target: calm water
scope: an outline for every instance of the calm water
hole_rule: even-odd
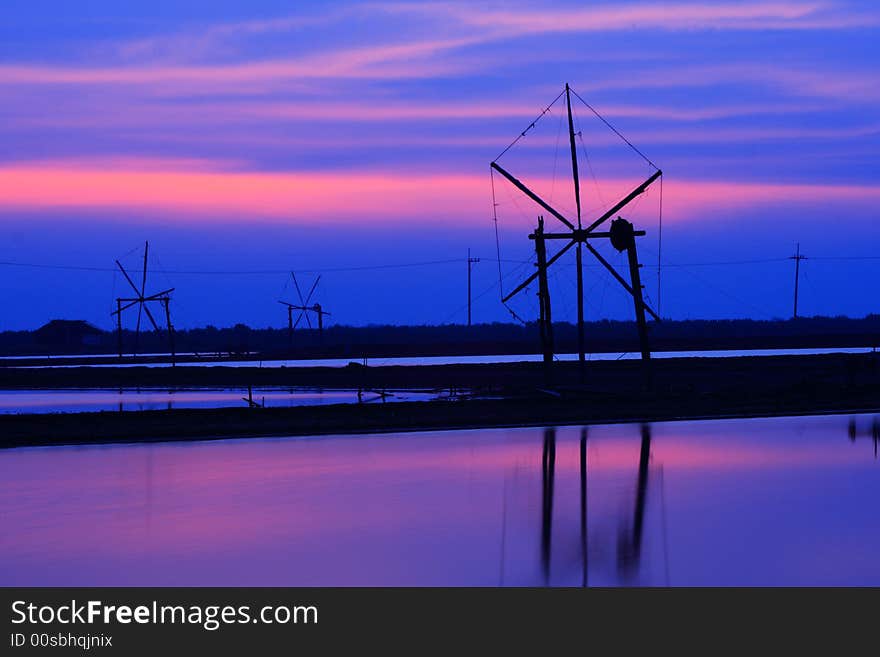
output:
[[[543,357],[539,354],[520,354],[515,355],[447,356],[433,356],[374,358],[367,360],[370,366],[394,365],[402,366],[528,362],[539,362]],[[870,347],[850,348],[840,348],[715,350],[697,351],[664,351],[652,352],[652,358],[669,358],[698,357],[713,358],[751,356],[809,355],[840,353],[868,353],[874,350]],[[358,358],[324,359],[256,360],[188,362],[184,366],[215,366],[219,364],[228,367],[344,367],[353,362],[364,362]],[[588,360],[610,361],[639,359],[641,354],[635,352],[609,352],[587,354]],[[92,367],[171,367],[171,362],[159,363],[99,364]],[[577,361],[578,354],[557,354],[555,359],[563,361]],[[80,365],[51,365],[51,357],[46,357],[46,362],[37,367],[57,367],[61,368],[80,367]],[[5,357],[0,359],[12,361],[26,357]]]
[[[880,463],[876,455],[877,418],[862,416],[707,421],[590,427],[584,440],[581,428],[480,430],[305,439],[279,439],[100,447],[23,449],[0,452],[1,585],[583,585],[639,585],[880,585]]]
[[[247,406],[248,391],[244,389],[211,389],[124,388],[120,389],[74,389],[0,390],[0,413],[34,413],[159,410],[177,408],[209,408]],[[359,399],[357,389],[321,389],[262,387],[252,389],[253,400],[268,407],[282,407],[366,402],[373,403],[407,401],[426,401],[444,398],[439,392],[399,390],[387,391],[384,398],[378,392],[364,391]]]

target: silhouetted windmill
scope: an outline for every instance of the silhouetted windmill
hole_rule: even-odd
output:
[[[291,275],[297,295],[299,300],[299,304],[291,303],[279,299],[279,303],[287,307],[288,315],[288,331],[289,341],[292,342],[293,330],[299,325],[304,317],[308,327],[313,328],[308,313],[315,313],[317,320],[317,324],[320,338],[323,338],[323,318],[325,315],[330,316],[329,312],[324,311],[320,303],[309,304],[321,277],[320,274],[315,280],[306,297],[304,299],[299,287],[295,274],[291,271]],[[300,312],[295,322],[293,319],[293,313],[296,309]]]
[[[170,288],[151,295],[146,295],[149,243],[145,242],[141,285],[139,289],[118,259],[114,261],[133,290],[136,296],[125,298],[121,297],[116,299],[117,309],[110,314],[116,316],[117,322],[117,337],[119,357],[123,357],[122,324],[122,312],[136,305],[138,306],[138,313],[135,331],[135,341],[133,355],[138,353],[140,329],[143,313],[146,315],[156,332],[161,331],[147,304],[151,302],[158,302],[163,306],[165,315],[170,350],[172,358],[172,365],[175,364],[174,334],[170,314],[170,295],[174,288]]]
[[[554,103],[564,94],[566,100],[576,216],[572,220],[549,204],[498,163],[501,156],[491,163],[490,170],[496,171],[527,197],[569,229],[565,232],[545,232],[543,216],[538,218],[537,228],[528,238],[534,239],[538,270],[501,299],[504,304],[538,278],[539,286],[539,324],[545,364],[552,362],[553,352],[552,318],[547,274],[548,268],[560,259],[571,247],[576,246],[578,349],[582,377],[585,360],[584,329],[583,247],[587,249],[612,275],[633,298],[638,329],[642,357],[645,362],[650,359],[645,312],[659,322],[659,316],[644,303],[635,238],[645,235],[645,231],[635,229],[632,223],[621,217],[612,218],[631,202],[645,192],[648,187],[662,176],[662,172],[617,131],[611,128],[619,136],[655,170],[649,177],[600,216],[584,227],[582,222],[579,173],[571,101],[572,93],[610,128],[609,124],[567,84]],[[589,241],[608,238],[613,247],[628,254],[630,282],[626,281]],[[551,257],[547,257],[547,240],[563,240],[565,245]],[[598,230],[609,219],[613,219],[607,232]],[[533,127],[533,123],[521,136]]]

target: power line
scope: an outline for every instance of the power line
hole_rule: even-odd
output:
[[[302,273],[309,273],[342,272],[393,269],[460,263],[460,259],[447,259],[442,260],[374,265],[312,269],[296,269],[295,271]],[[183,275],[272,275],[287,274],[291,271],[290,267],[283,269],[247,270],[192,270],[158,269],[153,270],[164,274]],[[0,266],[76,271],[103,272],[116,272],[115,268],[109,267],[62,265],[9,261],[0,261]]]
[[[784,262],[790,259],[787,256],[780,258],[729,261],[715,261],[691,263],[675,263],[663,262],[661,267],[685,267],[708,266],[743,265]]]
[[[407,268],[460,263],[460,258],[401,263],[396,263],[313,269],[294,269],[297,273],[317,274],[329,272],[349,272]],[[158,273],[176,275],[282,275],[290,273],[291,268],[250,270],[192,270],[153,268]],[[0,261],[0,266],[70,271],[99,272],[116,272],[116,268],[81,265],[70,265],[13,261]],[[789,257],[736,260],[725,260],[682,263],[662,262],[662,267],[676,268],[714,266],[733,266],[787,262]],[[810,260],[839,261],[869,261],[880,260],[880,256],[814,256]],[[531,261],[499,258],[495,262],[515,264],[527,263]]]
[[[659,170],[657,166],[608,121],[574,90],[571,90],[578,99],[601,121],[610,129],[622,140],[637,154],[643,159],[653,168]]]
[[[880,256],[835,256],[821,257],[823,256],[815,257],[811,256],[809,260],[828,260],[845,261],[850,260],[854,261],[861,260],[880,260]]]

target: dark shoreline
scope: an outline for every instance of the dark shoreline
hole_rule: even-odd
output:
[[[580,383],[578,364],[572,361],[555,362],[548,375],[542,363],[531,361],[503,363],[426,365],[409,366],[401,365],[363,366],[355,362],[345,367],[314,366],[296,367],[238,367],[226,365],[205,366],[145,367],[0,368],[0,390],[27,389],[149,387],[233,387],[246,390],[248,386],[319,387],[342,389],[456,389],[509,394],[549,387],[576,388],[582,392],[642,392],[644,380],[642,363],[637,360],[591,361],[586,362],[584,385]],[[880,372],[880,351],[854,354],[839,353],[812,355],[665,358],[652,360],[651,366],[656,390],[663,392],[668,390],[716,388],[727,383],[743,386],[750,380],[762,387],[770,380],[782,385],[828,380],[834,386],[858,373],[860,381],[876,383],[878,379],[864,376]]]
[[[10,415],[0,416],[0,448],[35,446],[198,440],[240,437],[296,436],[560,424],[577,424],[879,411],[880,403],[880,353],[809,356],[674,359],[653,361],[653,384],[648,390],[639,361],[588,362],[586,384],[579,384],[577,363],[555,363],[549,381],[540,363],[415,367],[295,368],[208,368],[23,370],[27,375],[13,382],[4,371],[0,387],[7,389],[31,387],[76,387],[134,385],[304,385],[333,387],[465,389],[502,398],[466,398],[454,401],[374,403],[284,408],[237,408]]]

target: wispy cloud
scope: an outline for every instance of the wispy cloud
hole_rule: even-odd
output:
[[[543,34],[603,32],[621,30],[776,30],[861,28],[880,23],[878,13],[845,11],[836,4],[793,2],[756,3],[718,2],[714,3],[635,3],[566,8],[548,6],[537,8],[507,4],[421,3],[369,4],[308,15],[194,27],[188,31],[142,38],[118,44],[116,60],[95,65],[59,65],[7,64],[0,67],[0,84],[181,85],[180,91],[196,92],[199,84],[212,91],[222,84],[252,89],[253,84],[314,79],[366,79],[370,80],[422,78],[474,73],[509,65],[511,54],[455,59],[462,50]],[[266,59],[254,58],[252,49],[242,49],[235,61],[211,62],[218,59],[230,60],[229,39],[242,39],[306,27],[315,28],[350,17],[353,12],[368,18],[383,14],[403,14],[418,22],[420,29],[435,35],[427,39],[420,33],[408,39],[378,31],[372,42],[353,47],[342,43],[294,55]]]
[[[134,85],[169,83],[192,85],[224,83],[228,85],[280,80],[344,78],[342,79],[369,79],[426,77],[460,71],[460,66],[431,59],[438,52],[470,42],[461,38],[386,45],[367,46],[273,60],[211,65],[185,65],[74,67],[14,65],[0,66],[0,84],[34,85],[39,84]]]
[[[758,30],[837,29],[877,24],[876,16],[856,13],[840,5],[826,2],[801,2],[621,3],[576,7],[536,7],[511,3],[470,4],[447,2],[380,4],[387,11],[444,17],[462,24],[484,28],[492,35],[516,36],[553,33],[651,29],[682,30]]]

